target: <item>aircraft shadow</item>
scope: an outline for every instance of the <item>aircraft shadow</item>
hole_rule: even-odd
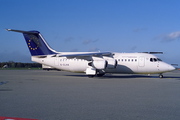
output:
[[[157,76],[153,76],[141,75],[136,75],[122,76],[115,76],[111,75],[113,76],[104,76],[101,78],[159,78],[160,79],[158,75]],[[164,76],[162,79],[164,78],[180,78],[180,77]],[[179,79],[179,80],[180,80],[180,79]]]
[[[155,76],[150,75],[152,76],[144,75],[124,75],[126,76],[120,75],[105,75],[101,77],[94,76],[96,77],[92,77],[95,78],[103,79],[116,78],[159,78],[160,79],[158,75],[153,75]],[[86,75],[66,75],[64,76],[77,77],[89,77]],[[180,77],[172,76],[167,76],[163,75],[165,76],[161,79],[166,78],[179,78],[178,81],[179,79],[180,81]]]

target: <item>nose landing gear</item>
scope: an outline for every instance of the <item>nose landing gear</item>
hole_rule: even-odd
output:
[[[159,78],[163,78],[162,72],[160,75],[159,73]]]

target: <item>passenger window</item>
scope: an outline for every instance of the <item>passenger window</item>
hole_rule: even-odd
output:
[[[133,58],[132,61],[133,63]]]
[[[121,61],[123,62],[123,58]]]
[[[130,61],[130,59],[127,60]]]
[[[126,59],[125,60],[126,62]]]
[[[137,60],[138,59],[135,59],[135,63]]]

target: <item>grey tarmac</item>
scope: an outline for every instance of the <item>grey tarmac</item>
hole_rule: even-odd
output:
[[[180,120],[180,71],[178,70],[163,74],[165,78],[161,79],[157,75],[136,75],[114,74],[115,75],[108,74],[102,77],[88,78],[84,73],[74,73],[62,71],[54,71],[32,70],[0,70],[0,116],[16,117],[23,118],[31,118],[43,120]]]

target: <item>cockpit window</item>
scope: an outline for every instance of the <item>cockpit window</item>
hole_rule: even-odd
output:
[[[157,58],[158,61],[163,61],[159,58]]]
[[[154,58],[154,62],[158,61],[156,60],[158,59]]]
[[[163,61],[161,59],[157,58],[150,58],[150,62],[152,62]]]
[[[150,61],[153,62],[153,58],[150,58]]]

